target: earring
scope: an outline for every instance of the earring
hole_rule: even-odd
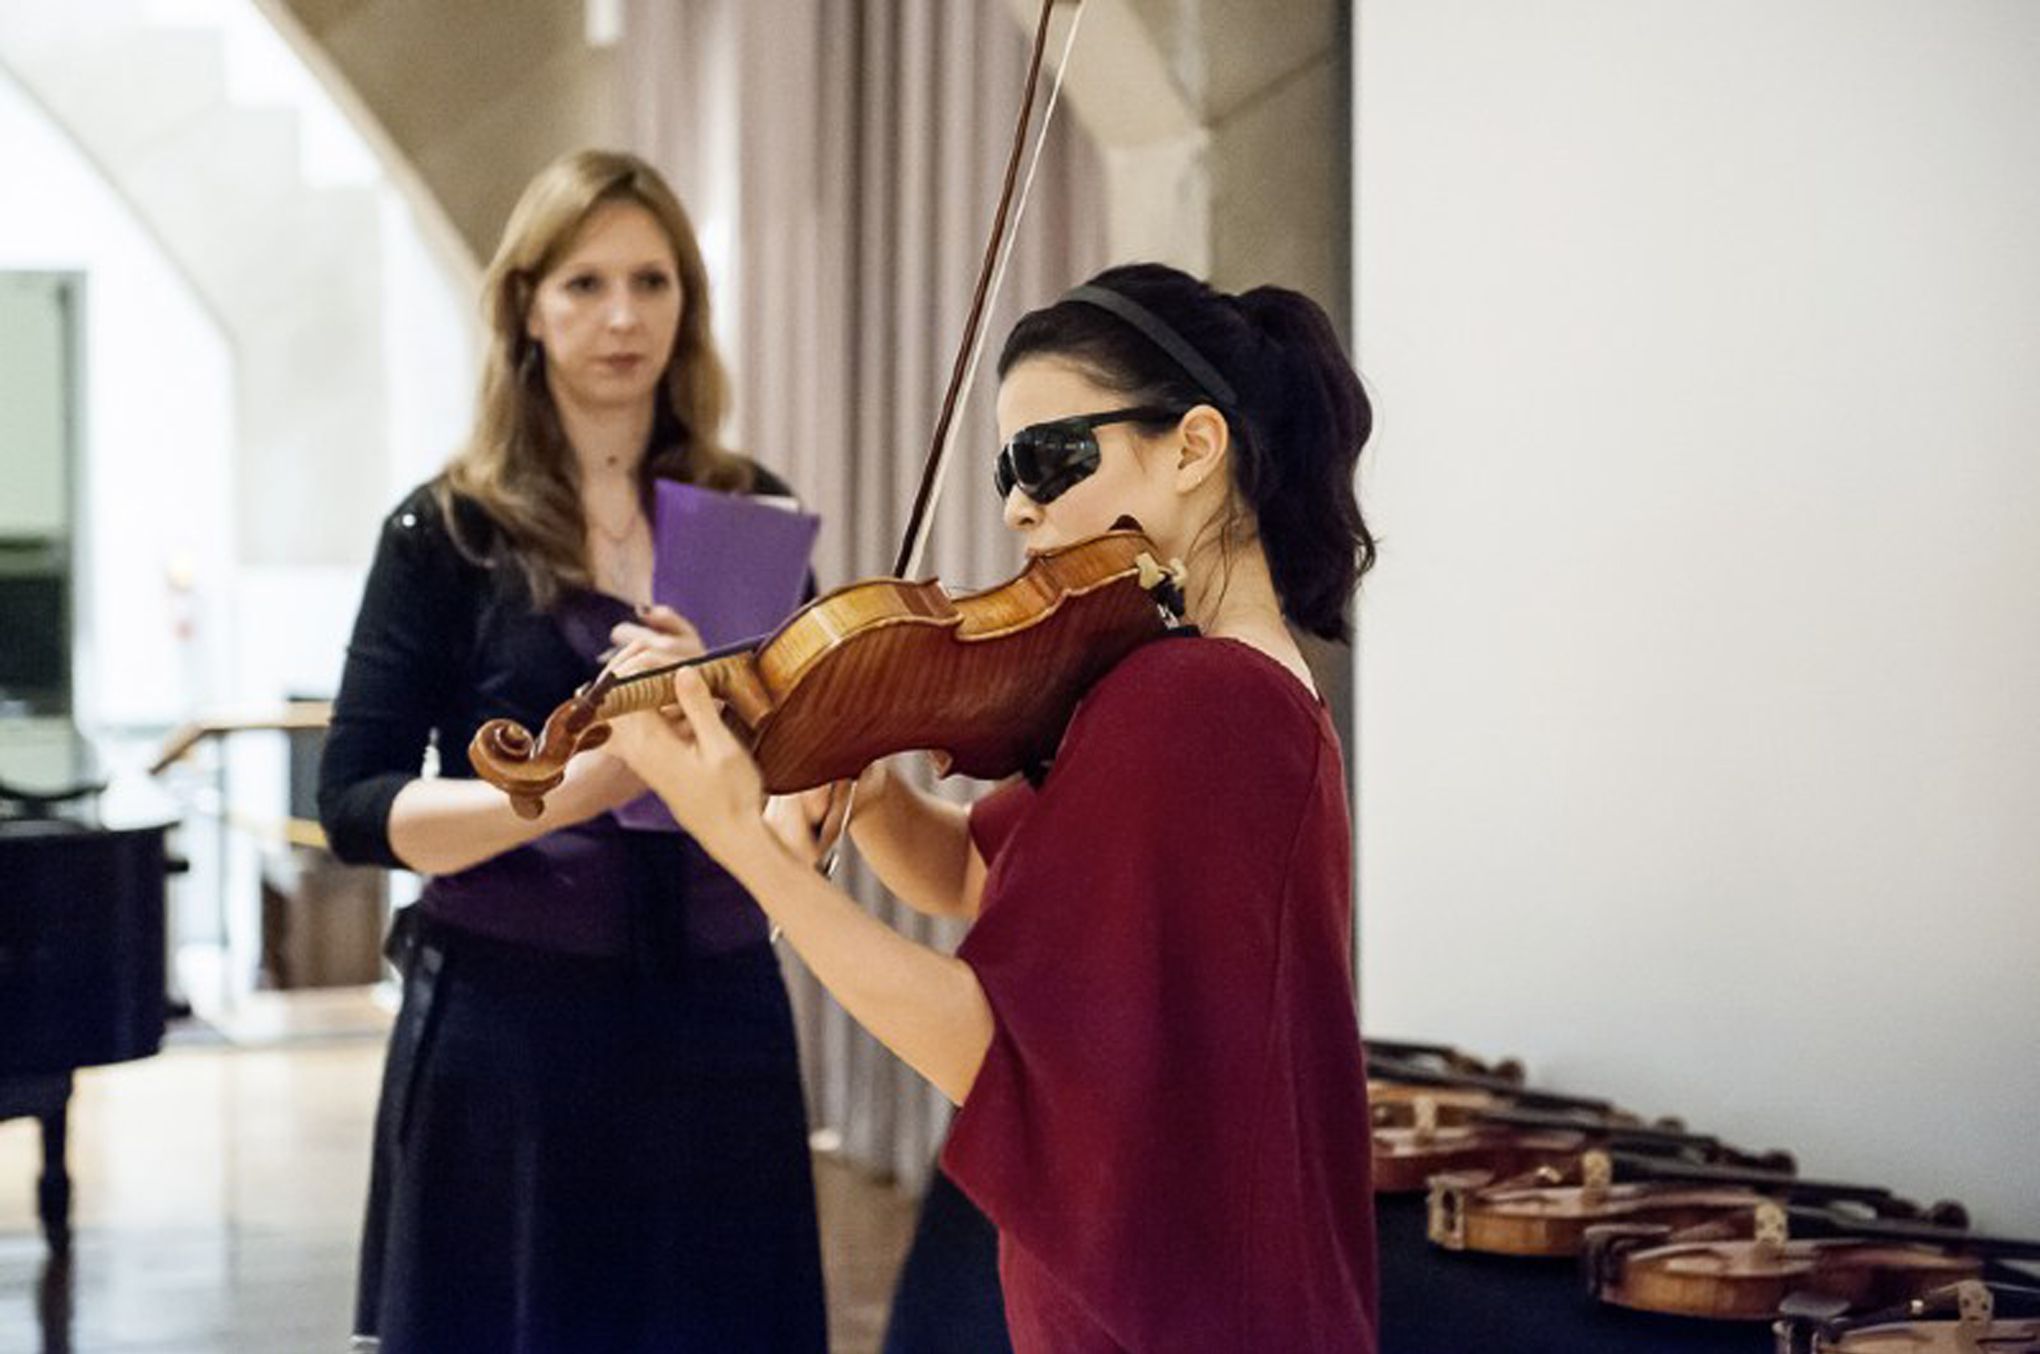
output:
[[[529,340],[525,346],[518,363],[518,373],[521,380],[528,383],[534,381],[543,368],[543,345],[535,340]]]

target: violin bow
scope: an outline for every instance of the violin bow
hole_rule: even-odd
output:
[[[988,311],[1001,289],[1012,254],[1014,231],[1024,214],[1071,59],[1083,12],[1083,0],[1042,0],[1022,100],[993,221],[976,281],[973,297],[892,575],[907,579],[920,569],[932,525],[932,516],[956,436],[956,418],[972,387],[983,351]],[[1053,14],[1059,5],[1068,5],[1073,13],[1031,153],[1026,146]],[[1024,181],[1019,173],[1024,151],[1028,162]]]
[[[968,313],[891,576],[910,579],[923,565],[935,509],[958,433],[957,416],[969,394],[983,354],[988,312],[1000,292],[1013,251],[1014,233],[1024,214],[1069,67],[1083,13],[1083,0],[1043,0],[1036,26],[1021,103],[993,219]],[[821,818],[811,826],[822,852],[816,867],[827,877],[834,878],[855,804],[856,780],[832,786]],[[1027,143],[1054,11],[1065,3],[1073,12],[1031,152]],[[1028,162],[1024,178],[1019,173],[1023,157]]]

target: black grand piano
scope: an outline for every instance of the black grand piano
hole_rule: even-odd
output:
[[[39,1215],[52,1249],[63,1253],[69,1246],[70,1183],[65,1165],[66,1112],[76,1069],[147,1057],[159,1049],[165,1021],[165,951],[166,833],[176,820],[169,799],[147,783],[107,785],[89,743],[67,732],[52,757],[49,740],[37,740],[29,757],[18,739],[0,739],[0,1119],[29,1115],[40,1121],[44,1161],[38,1189]]]

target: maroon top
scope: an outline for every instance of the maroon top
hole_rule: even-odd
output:
[[[1190,638],[1151,644],[1123,662],[1082,702],[1041,790],[1016,785],[982,800],[971,813],[972,835],[989,864],[980,917],[959,951],[981,981],[995,1017],[995,1037],[945,1150],[943,1166],[999,1227],[1008,1320],[1019,1351],[1374,1350],[1376,1274],[1365,1071],[1352,987],[1350,838],[1340,748],[1324,707],[1279,663],[1236,641]]]

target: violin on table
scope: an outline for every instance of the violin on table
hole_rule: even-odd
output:
[[[1520,1085],[1526,1079],[1522,1062],[1512,1056],[1491,1064],[1452,1045],[1432,1042],[1366,1037],[1362,1043],[1370,1063],[1383,1060],[1392,1065],[1407,1067],[1430,1066],[1443,1073],[1491,1077]]]
[[[1750,1214],[1684,1231],[1656,1225],[1607,1225],[1586,1231],[1582,1273],[1590,1294],[1615,1305],[1654,1313],[1733,1320],[1775,1320],[1787,1298],[1818,1298],[1840,1313],[1898,1307],[1957,1284],[1983,1278],[1985,1259],[2040,1259],[2040,1241],[1992,1236],[1924,1222],[1847,1217],[1830,1210],[1766,1202]]]
[[[1969,1280],[1935,1290],[1892,1309],[1847,1316],[1836,1301],[1809,1294],[1792,1295],[1781,1304],[1779,1321],[1774,1324],[1777,1354],[2040,1354],[2040,1288]]]
[[[1790,1201],[1857,1210],[1869,1217],[1919,1218],[1923,1211],[1883,1187],[1806,1179],[1783,1171],[1687,1161],[1672,1157],[1590,1151],[1581,1154],[1573,1171],[1546,1165],[1510,1179],[1498,1179],[1486,1171],[1448,1173],[1431,1178],[1426,1231],[1431,1241],[1443,1248],[1522,1257],[1567,1258],[1580,1254],[1589,1227],[1614,1224],[1649,1224],[1681,1231],[1736,1214],[1752,1214],[1763,1204]],[[1959,1205],[1943,1203],[1924,1213],[1927,1220],[1946,1226],[1963,1226],[1968,1217]]]
[[[1646,1125],[1625,1114],[1600,1115],[1503,1107],[1473,1111],[1459,1124],[1441,1123],[1429,1103],[1417,1101],[1415,1121],[1407,1127],[1376,1127],[1373,1131],[1373,1168],[1376,1193],[1422,1192],[1435,1175],[1476,1171],[1493,1180],[1541,1169],[1576,1170],[1583,1152],[1613,1149],[1772,1171],[1790,1171],[1794,1165],[1788,1153],[1753,1154],[1723,1143],[1717,1138],[1666,1125]]]
[[[1461,1125],[1480,1113],[1520,1108],[1575,1112],[1607,1118],[1621,1117],[1612,1103],[1604,1099],[1545,1091],[1525,1085],[1522,1065],[1511,1058],[1491,1067],[1462,1055],[1451,1061],[1428,1057],[1375,1054],[1370,1040],[1368,1064],[1370,1114],[1376,1127],[1413,1127],[1421,1105],[1427,1104],[1438,1125]]]

